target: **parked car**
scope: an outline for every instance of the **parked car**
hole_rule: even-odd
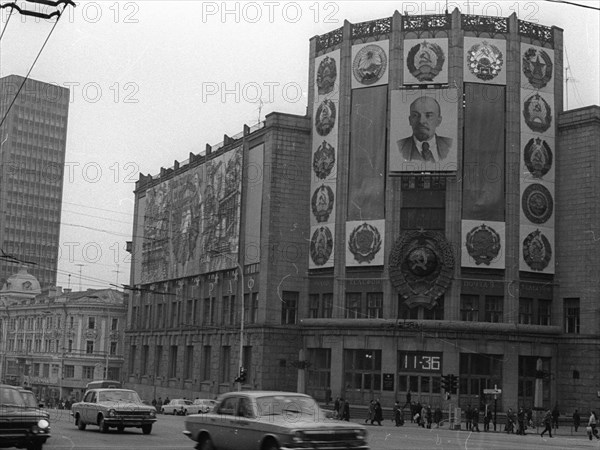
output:
[[[202,413],[207,413],[213,409],[217,402],[215,400],[209,399],[195,399],[193,403],[193,404],[195,408],[194,412],[195,414]],[[188,412],[188,414],[192,414],[191,409]]]
[[[29,450],[42,450],[44,444],[50,436],[49,414],[35,407],[28,407],[24,399],[18,388],[6,385],[0,385],[0,448],[8,448],[12,447],[25,448]]]
[[[134,427],[142,429],[143,434],[150,434],[156,418],[156,409],[152,406],[143,404],[136,391],[125,389],[102,388],[88,390],[81,402],[74,403],[71,408],[71,415],[75,418],[75,423],[80,430],[85,430],[87,425],[97,425],[103,433],[108,432],[114,426],[120,433],[127,427]]]
[[[163,414],[182,415],[186,415],[189,408],[194,406],[192,400],[182,399],[172,399],[168,404],[161,407],[161,411]]]
[[[220,396],[213,410],[207,414],[186,416],[183,433],[198,444],[196,448],[200,450],[211,450],[215,448],[222,450],[266,450],[312,448],[327,450],[350,448],[354,450],[368,450],[366,427],[359,424],[328,419],[313,398],[304,394],[285,392],[255,391],[229,392]]]

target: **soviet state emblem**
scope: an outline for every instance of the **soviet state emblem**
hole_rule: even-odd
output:
[[[313,156],[313,169],[315,174],[319,179],[323,180],[327,178],[331,173],[333,169],[335,162],[335,150],[330,144],[324,141],[322,143],[315,152]]]
[[[473,45],[467,53],[466,60],[467,66],[470,72],[478,78],[485,81],[491,80],[498,76],[503,67],[504,62],[502,52],[494,45],[484,40],[482,43]]]
[[[381,249],[382,242],[381,235],[378,229],[372,225],[365,222],[361,225],[357,226],[350,234],[348,244],[350,252],[354,255],[355,260],[360,263],[370,263]]]
[[[327,222],[333,209],[334,201],[334,193],[330,186],[324,184],[315,190],[311,199],[311,210],[318,223],[323,223]]]
[[[319,135],[324,136],[328,135],[333,128],[335,124],[336,116],[336,108],[334,103],[330,100],[326,99],[318,107],[315,119],[315,126],[316,130]]]
[[[311,239],[310,246],[310,256],[315,265],[322,266],[327,263],[331,255],[333,247],[333,237],[331,232],[328,227],[322,226],[315,230]]]
[[[526,237],[523,242],[523,257],[525,262],[532,270],[539,271],[543,271],[548,265],[552,256],[552,249],[549,241],[545,235],[539,230],[535,230]]]
[[[336,60],[327,56],[321,61],[317,70],[317,79],[316,81],[318,93],[320,95],[324,95],[332,92],[334,88],[337,75]]]
[[[475,227],[466,234],[466,248],[468,253],[475,261],[476,265],[484,264],[489,266],[498,256],[501,249],[501,240],[499,234],[492,228],[482,223],[480,226]]]
[[[524,74],[532,86],[538,89],[545,87],[552,77],[553,67],[552,61],[547,52],[541,49],[530,48],[523,54],[522,65],[522,69]]]
[[[536,224],[543,224],[552,216],[553,208],[553,200],[550,192],[544,185],[537,183],[535,183],[528,186],[524,191],[522,197],[522,208],[527,219]]]
[[[553,158],[553,154],[551,149],[547,142],[538,137],[539,138],[531,138],[526,145],[524,149],[524,161],[527,168],[534,178],[541,178],[548,173],[552,166]]]
[[[446,58],[443,50],[438,44],[424,41],[412,47],[408,53],[407,58],[407,67],[410,73],[421,82],[426,81],[434,81],[435,77],[441,72]]]
[[[353,75],[358,82],[365,85],[370,85],[379,81],[384,74],[387,67],[387,57],[384,50],[379,45],[367,45],[359,50],[356,55],[353,62]]]
[[[532,131],[542,133],[549,129],[552,119],[551,108],[544,98],[537,93],[528,98],[524,103],[523,115],[524,115],[525,122]]]

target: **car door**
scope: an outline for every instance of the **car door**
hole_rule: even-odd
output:
[[[95,414],[93,419],[91,418],[93,410],[95,410],[96,396],[96,391],[88,391],[83,400],[82,410],[81,414],[85,423],[95,423]]]
[[[215,447],[220,449],[233,450],[240,448],[239,438],[236,431],[236,416],[238,396],[231,396],[224,399],[216,410],[206,419],[208,428],[211,432],[212,439]],[[251,450],[247,448],[245,450]]]
[[[261,441],[263,432],[258,422],[257,424],[257,411],[250,398],[244,396],[240,396],[237,406],[235,420],[234,418],[235,426],[234,431],[238,438],[236,447],[232,450],[245,450],[258,448],[259,444]]]

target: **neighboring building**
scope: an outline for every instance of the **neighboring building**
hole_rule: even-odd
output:
[[[563,113],[563,30],[509,18],[465,15],[456,10],[451,14],[428,16],[399,15],[344,27],[311,39],[307,118],[270,114],[264,127],[227,141],[217,152],[209,151],[154,177],[141,176],[136,186],[132,272],[133,293],[127,337],[129,381],[149,396],[210,396],[232,388],[238,366],[240,265],[244,273],[246,331],[242,342],[243,364],[250,371],[245,388],[304,390],[323,401],[327,395],[347,397],[351,404],[366,404],[376,396],[388,405],[412,392],[412,400],[445,407],[490,404],[497,388],[499,410],[517,406],[548,408],[558,403],[562,411],[591,408],[600,389],[597,352],[600,344],[598,254],[593,233],[598,222],[600,121],[598,106]],[[456,376],[456,389],[448,400],[444,388],[447,374]],[[266,167],[272,175],[257,186],[250,181]],[[298,167],[299,178],[285,180],[286,166]],[[295,139],[295,145],[277,139],[282,132]],[[281,129],[281,119],[296,123],[296,128]]]
[[[8,110],[25,78],[11,75],[0,79],[0,120],[4,119],[0,132],[0,165],[2,169],[0,176],[0,248],[4,253],[16,258],[17,262],[13,259],[0,257],[0,280],[4,280],[18,269],[18,260],[37,263],[31,270],[44,288],[56,285],[63,186],[63,170],[65,158],[69,96],[69,90],[55,85],[28,79],[8,112]]]
[[[87,383],[95,379],[121,380],[125,349],[123,345],[127,308],[127,302],[122,293],[111,289],[90,289],[84,292],[72,292],[66,288],[63,293],[60,287],[41,292],[39,281],[22,267],[18,273],[8,278],[0,293],[0,346],[2,357],[0,368],[0,378],[3,383],[31,386],[41,400],[55,402],[59,399],[81,399]]]

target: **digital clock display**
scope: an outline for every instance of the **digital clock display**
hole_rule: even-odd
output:
[[[421,352],[417,351],[415,352],[398,352],[398,368],[399,372],[415,372],[438,373],[442,373],[442,352]]]

